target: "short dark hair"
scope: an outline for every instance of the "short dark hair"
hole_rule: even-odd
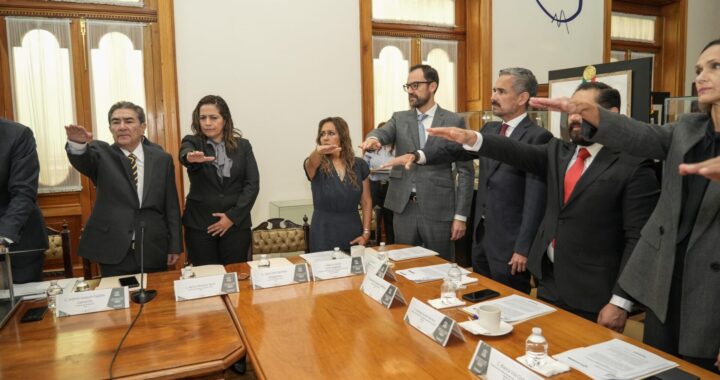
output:
[[[121,101],[112,105],[108,113],[108,123],[112,125],[112,115],[116,110],[121,109],[130,109],[136,112],[138,119],[141,124],[145,124],[146,120],[145,114],[143,108],[131,102],[127,101]]]
[[[576,88],[575,92],[583,90],[597,90],[598,92],[596,102],[605,109],[609,109],[614,107],[620,109],[621,105],[621,96],[619,91],[602,82],[583,82]]]
[[[426,81],[431,82],[435,82],[439,87],[439,76],[437,70],[429,65],[421,64],[412,66],[409,70],[409,72],[419,69],[423,70],[423,75]]]

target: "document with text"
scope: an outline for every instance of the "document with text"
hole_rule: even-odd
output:
[[[475,315],[477,307],[484,305],[492,305],[501,309],[501,319],[507,323],[514,324],[554,312],[556,309],[529,298],[517,295],[512,295],[476,304],[461,309],[471,315]]]

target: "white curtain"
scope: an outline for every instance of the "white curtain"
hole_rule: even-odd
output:
[[[438,89],[435,95],[435,101],[444,108],[455,112],[457,108],[457,41],[438,40],[422,39],[421,46],[422,62],[431,66],[438,71],[439,79],[439,84]]]
[[[39,191],[43,193],[50,192],[76,191],[81,189],[79,173],[70,166],[64,149],[66,138],[64,125],[76,123],[73,80],[71,67],[70,19],[53,19],[6,17],[15,120],[31,128],[35,136],[40,165]]]
[[[393,112],[409,108],[408,98],[402,87],[407,81],[411,51],[409,38],[382,37],[374,36],[373,41],[374,110],[374,119],[376,123],[386,121],[391,117]]]
[[[101,21],[87,21],[87,43],[90,71],[93,124],[95,138],[111,143],[113,139],[109,130],[108,111],[113,104],[119,101],[130,101],[146,109],[145,85],[143,51],[143,30],[145,24],[137,23]]]
[[[648,16],[613,12],[611,20],[611,38],[616,39],[632,40],[636,41],[651,42],[655,42],[655,26],[656,18],[653,16]]]
[[[384,21],[398,23],[409,23],[414,24],[455,27],[455,0],[372,0],[372,19],[375,21]]]

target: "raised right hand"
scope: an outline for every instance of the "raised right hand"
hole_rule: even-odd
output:
[[[65,126],[65,128],[67,137],[69,141],[71,141],[82,144],[92,141],[92,133],[88,131],[80,125],[71,125],[73,124]]]
[[[335,145],[319,145],[316,147],[316,151],[318,154],[325,155],[332,154],[338,152],[342,150],[339,146]]]
[[[215,160],[215,157],[209,156],[205,156],[203,151],[193,151],[188,153],[187,152],[186,158],[189,163],[201,163],[210,162]]]
[[[475,144],[477,140],[477,136],[474,131],[466,129],[455,127],[437,127],[435,128],[428,128],[427,130],[429,135],[442,138],[451,141],[461,144],[469,145],[471,146]]]

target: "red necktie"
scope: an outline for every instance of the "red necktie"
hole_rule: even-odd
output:
[[[585,165],[585,161],[590,155],[589,151],[585,148],[580,148],[577,155],[577,159],[567,172],[565,176],[564,183],[564,200],[563,204],[566,204],[576,185],[582,175]]]
[[[509,127],[509,125],[505,123],[504,122],[501,126],[501,128],[499,134],[503,136],[507,135],[506,134],[506,132]]]

